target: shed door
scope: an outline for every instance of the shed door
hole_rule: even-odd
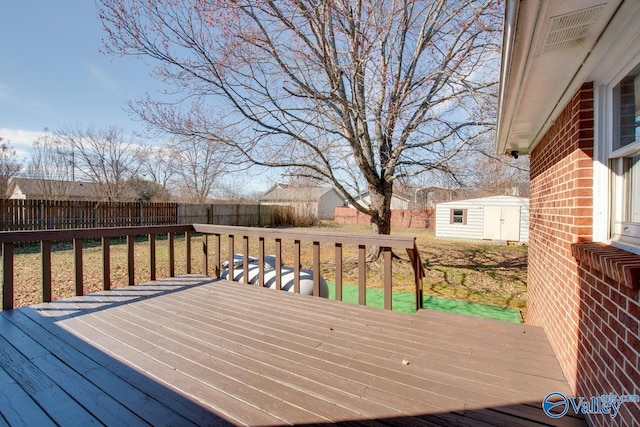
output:
[[[483,238],[493,240],[500,240],[519,241],[520,235],[520,207],[506,207],[484,206],[484,215]]]

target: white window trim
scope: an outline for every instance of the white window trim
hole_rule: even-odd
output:
[[[593,193],[593,240],[607,243],[633,253],[640,254],[640,239],[622,237],[613,239],[613,223],[612,212],[622,212],[622,199],[613,200],[612,193],[622,194],[622,179],[616,179],[616,183],[611,181],[610,161],[637,153],[640,148],[640,140],[613,151],[614,130],[613,125],[613,88],[640,63],[640,51],[636,51],[626,58],[625,65],[598,84],[594,85],[594,105],[596,109],[594,119],[594,144]]]

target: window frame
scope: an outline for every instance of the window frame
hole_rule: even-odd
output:
[[[617,87],[623,79],[640,66],[640,52],[637,52],[612,78],[595,87],[596,125],[594,156],[594,240],[607,241],[612,245],[628,251],[640,254],[640,223],[624,221],[624,213],[627,200],[627,188],[625,188],[625,160],[640,155],[640,139],[615,149],[618,132],[618,106],[614,95]],[[640,187],[635,190],[640,193]]]
[[[459,224],[460,225],[466,225],[467,223],[467,209],[463,208],[450,208],[450,224],[453,225]],[[461,221],[455,221],[456,217],[460,217]],[[462,211],[460,214],[456,214],[455,211]]]

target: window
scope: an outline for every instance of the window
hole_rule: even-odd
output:
[[[465,209],[451,209],[450,212],[450,223],[453,224],[466,224],[467,214],[467,210]]]
[[[612,195],[611,236],[613,240],[636,245],[640,245],[640,65],[638,65],[613,88],[613,108],[612,151],[609,156],[610,162],[612,189]]]

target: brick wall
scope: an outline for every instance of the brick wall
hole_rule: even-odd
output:
[[[433,231],[435,227],[435,211],[429,207],[419,210],[392,210],[391,221],[392,227],[419,228],[430,231]],[[335,207],[334,222],[338,224],[352,224],[371,225],[370,216],[363,213],[354,208],[342,207]]]
[[[637,285],[624,277],[638,277],[640,269],[633,274],[635,262],[640,266],[640,257],[602,244],[586,243],[592,241],[593,171],[592,165],[594,126],[593,85],[587,82],[575,95],[531,154],[530,236],[527,322],[544,327],[568,381],[577,396],[591,397],[607,393],[630,394],[639,393],[638,382],[640,331],[638,324],[639,314]],[[639,419],[638,404],[624,404],[616,421]],[[597,425],[610,423],[610,419],[599,415],[590,417],[591,424]],[[626,263],[606,263],[611,251],[615,252],[614,259],[624,258]]]

